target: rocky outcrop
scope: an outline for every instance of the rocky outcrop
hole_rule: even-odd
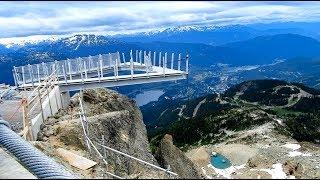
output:
[[[87,118],[88,124],[88,134],[91,140],[95,142],[98,150],[103,154],[104,150],[101,146],[96,144],[99,143],[128,154],[153,164],[158,165],[156,160],[150,152],[146,129],[142,119],[142,115],[135,102],[126,97],[111,90],[105,89],[96,89],[94,90],[84,90],[83,95],[83,104]],[[56,119],[52,118],[45,125],[39,135],[43,141],[47,141],[56,148],[60,147],[71,150],[80,151],[85,151],[84,155],[97,162],[100,170],[107,169],[93,149],[89,152],[87,148],[79,115],[79,103],[78,98],[79,94],[76,94],[71,100],[71,104],[69,110],[65,110],[56,115]],[[165,173],[148,166],[143,165],[136,161],[107,150],[106,153],[106,159],[108,163],[108,171],[123,177],[148,178],[163,178],[167,177]],[[90,178],[102,177],[102,175],[93,174]]]
[[[166,167],[170,166],[170,169],[178,174],[180,178],[190,178],[194,179],[203,178],[203,176],[200,172],[199,170],[193,163],[180,149],[173,145],[172,136],[167,134],[166,134],[161,141],[158,149],[156,153],[156,156],[159,162],[162,166]]]
[[[293,175],[297,178],[301,178],[301,175],[303,171],[303,168],[301,164],[293,161],[291,160],[286,161],[283,165],[284,167],[284,172],[288,175]]]

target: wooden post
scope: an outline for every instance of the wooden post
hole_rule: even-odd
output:
[[[49,93],[48,87],[49,88],[47,81],[46,82],[46,88],[47,96],[49,104],[51,116],[53,115],[51,104]]]
[[[57,86],[55,86],[53,87],[53,91],[52,91],[54,94],[56,103],[57,111],[60,109],[59,106],[56,92],[54,90]]]
[[[173,68],[174,57],[174,53],[172,53],[171,68],[172,70]]]
[[[22,107],[23,119],[23,131],[24,131],[26,127],[27,129],[28,123],[26,122],[28,122],[27,118],[28,120],[27,107],[28,109],[27,104],[27,99],[24,97],[23,96],[21,103]],[[26,140],[26,136],[24,134],[24,136]]]
[[[38,88],[37,92],[38,90],[38,96],[41,110],[41,115],[44,123],[44,121],[45,121],[43,108],[42,105],[42,100],[39,88]]]
[[[24,130],[23,128],[24,132],[27,128],[27,130],[24,135],[24,138],[27,140],[31,141],[33,140],[32,129],[31,127],[32,125],[28,116],[28,103],[27,98],[23,97],[22,100],[22,104],[23,110],[22,108],[23,114],[23,124]]]
[[[178,64],[178,69],[180,72],[181,60],[181,53],[179,53]]]

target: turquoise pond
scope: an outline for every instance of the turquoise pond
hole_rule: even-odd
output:
[[[211,157],[211,163],[215,168],[224,169],[225,169],[231,166],[231,163],[227,158],[220,154],[216,154],[215,157],[213,154]]]

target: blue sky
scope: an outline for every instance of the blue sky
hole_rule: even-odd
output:
[[[44,2],[25,2],[21,1],[17,2],[0,2],[0,38],[36,35],[50,35],[78,33],[99,33],[106,34],[129,33],[147,31],[175,26],[194,25],[216,25],[239,24],[268,22],[279,21],[318,21],[320,18],[320,2],[288,2],[261,2],[243,1],[235,2],[227,1],[225,2],[199,1],[155,2],[115,2],[109,1],[83,2]]]

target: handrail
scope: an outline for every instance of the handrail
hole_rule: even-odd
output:
[[[43,82],[50,81],[51,83],[54,79],[47,78],[43,80],[45,78],[45,74],[52,73],[51,75],[56,74],[59,81],[58,83],[64,83],[68,84],[68,81],[73,79],[73,75],[81,75],[80,81],[84,81],[88,79],[87,73],[102,78],[106,70],[110,70],[114,69],[115,73],[115,79],[117,79],[119,70],[134,70],[137,68],[142,67],[146,70],[146,74],[153,72],[153,67],[163,67],[164,69],[163,74],[165,74],[166,68],[173,70],[182,71],[183,68],[187,75],[190,68],[188,68],[189,64],[189,55],[187,54],[185,58],[181,58],[181,53],[172,53],[171,58],[167,58],[168,53],[145,51],[136,51],[136,59],[133,58],[132,49],[130,52],[130,62],[128,58],[126,61],[124,54],[122,52],[122,59],[119,52],[105,54],[101,54],[93,56],[57,61],[31,65],[32,67],[31,69],[29,64],[28,67],[24,66],[14,67],[13,72],[16,78],[17,86],[22,88],[25,87],[31,87],[30,85],[42,81],[39,88],[44,87]],[[135,64],[131,67],[131,60]],[[156,60],[159,56],[159,65]],[[181,61],[186,61],[185,66]],[[22,73],[22,78],[19,74]],[[82,76],[84,72],[85,76]],[[153,60],[152,57],[152,52],[153,54]],[[42,67],[41,69],[38,67]]]
[[[52,80],[57,70],[58,69],[54,70],[54,72],[49,76],[48,77],[48,78],[42,81],[41,81],[40,85],[39,85],[31,92],[31,96],[30,94],[28,98],[29,100],[33,94],[43,85],[45,88],[46,84],[44,83],[52,82],[49,80]]]

